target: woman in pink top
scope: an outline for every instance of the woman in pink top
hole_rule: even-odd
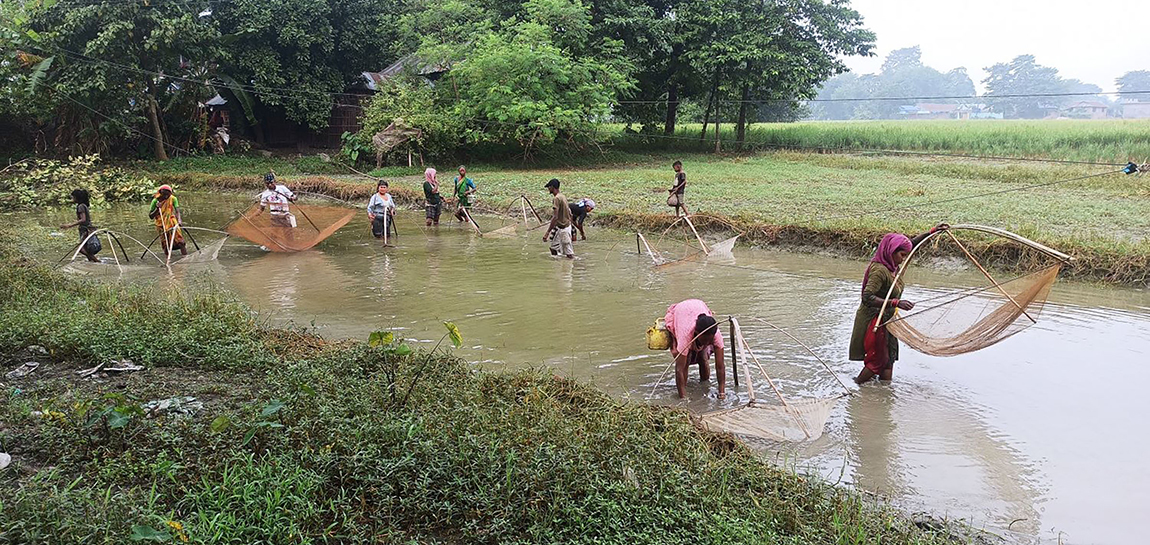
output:
[[[722,335],[718,333],[718,325],[711,311],[703,301],[696,299],[690,299],[670,306],[665,314],[665,325],[672,335],[671,353],[675,360],[676,371],[675,376],[677,390],[680,398],[686,397],[685,385],[687,381],[688,367],[692,364],[698,364],[701,381],[709,380],[709,371],[708,360],[714,352],[718,377],[718,399],[725,399],[725,380],[724,347]]]

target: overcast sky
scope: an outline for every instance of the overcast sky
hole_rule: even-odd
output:
[[[1089,2],[1061,0],[851,0],[851,5],[864,17],[864,26],[877,34],[876,57],[853,57],[846,60],[851,71],[858,74],[878,72],[886,55],[894,49],[920,45],[924,63],[944,72],[957,67],[966,67],[979,92],[984,91],[981,81],[986,75],[983,68],[1009,60],[1020,54],[1034,54],[1039,64],[1055,67],[1064,79],[1076,78],[1102,87],[1104,91],[1115,91],[1114,79],[1131,70],[1150,70],[1150,28],[1144,23],[1150,11],[1150,0],[1096,0]]]

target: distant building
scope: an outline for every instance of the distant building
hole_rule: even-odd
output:
[[[1139,101],[1136,99],[1126,99],[1121,105],[1122,117],[1129,119],[1150,119],[1150,101]]]
[[[1079,101],[1064,108],[1063,112],[1066,117],[1084,119],[1102,119],[1108,117],[1109,105],[1096,101]]]
[[[992,112],[986,104],[951,104],[919,103],[914,105],[905,105],[900,107],[899,115],[906,119],[930,120],[951,119],[961,120],[974,119],[1002,119],[1002,113]]]

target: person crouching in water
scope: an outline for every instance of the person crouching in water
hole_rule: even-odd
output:
[[[290,211],[290,203],[294,203],[296,199],[294,193],[283,184],[277,184],[274,173],[269,172],[265,177],[265,189],[260,195],[260,208],[256,215],[261,214],[266,207],[270,209],[271,220],[273,224],[288,228],[293,228],[297,226],[296,218]]]
[[[573,230],[572,235],[573,241],[576,240],[575,229],[584,241],[587,239],[584,230],[584,224],[588,216],[596,207],[596,203],[592,199],[584,198],[576,202],[571,204],[570,208],[572,215]]]
[[[81,244],[79,251],[91,262],[100,262],[96,255],[103,248],[97,236],[88,237],[96,228],[92,222],[90,210],[90,197],[88,191],[83,189],[76,189],[71,192],[72,201],[76,204],[76,221],[68,224],[61,225],[61,229],[67,229],[78,226]]]
[[[433,168],[427,168],[425,171],[425,181],[423,185],[423,189],[426,201],[425,210],[426,226],[438,226],[443,206],[443,198],[439,191],[439,183],[437,179],[437,171]]]
[[[393,227],[394,216],[396,208],[393,198],[389,193],[389,183],[381,179],[377,184],[377,193],[372,195],[367,206],[368,216],[371,221],[372,233],[375,238],[384,238]]]
[[[715,357],[719,399],[725,399],[725,378],[724,345],[722,336],[718,331],[718,325],[711,311],[703,301],[696,299],[689,299],[672,305],[668,308],[664,318],[666,329],[671,333],[672,341],[670,350],[675,362],[675,380],[679,398],[686,398],[686,385],[689,365],[698,365],[699,369],[700,381],[706,381],[710,379],[709,358],[713,353]]]
[[[896,272],[915,246],[925,240],[929,234],[950,228],[948,224],[941,223],[927,232],[911,238],[899,233],[890,233],[884,236],[865,272],[862,285],[860,305],[856,312],[849,350],[849,359],[853,361],[863,361],[864,367],[854,381],[861,385],[878,376],[879,380],[890,381],[893,377],[893,366],[898,357],[899,348],[897,339],[888,333],[884,323],[894,317],[895,308],[910,311],[915,307],[913,302],[902,299],[903,283],[901,278],[895,283]],[[879,313],[889,292],[890,296],[884,316],[880,320]]]
[[[186,243],[181,229],[182,221],[178,199],[173,193],[171,186],[165,184],[159,187],[150,205],[149,218],[153,219],[161,240],[161,245],[166,256],[178,249],[182,255],[187,255]],[[171,248],[168,247],[171,240]]]
[[[575,259],[572,242],[571,223],[572,218],[571,211],[565,196],[560,192],[560,183],[558,179],[552,179],[544,186],[553,197],[552,219],[547,231],[543,237],[544,242],[550,241],[551,256],[558,256],[561,252],[567,259]]]

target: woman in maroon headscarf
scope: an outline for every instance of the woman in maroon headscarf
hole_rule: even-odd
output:
[[[880,380],[892,380],[894,362],[898,359],[898,343],[896,338],[888,334],[884,325],[875,329],[876,321],[880,324],[893,317],[896,308],[908,311],[914,307],[914,303],[901,299],[903,287],[902,279],[895,283],[895,273],[914,247],[932,233],[949,228],[948,224],[942,223],[927,232],[912,238],[896,233],[891,233],[884,236],[864,275],[860,306],[856,312],[849,353],[850,361],[864,361],[864,367],[854,382],[862,384],[878,376]],[[891,298],[884,317],[880,320],[878,315],[889,290]]]

